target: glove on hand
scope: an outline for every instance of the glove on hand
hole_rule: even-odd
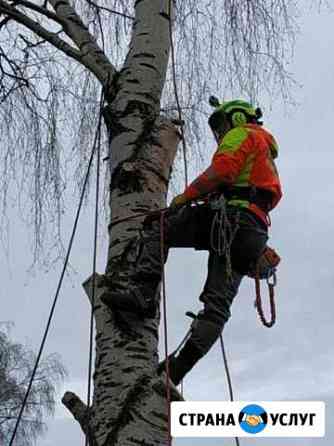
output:
[[[177,207],[179,207],[187,203],[188,201],[188,199],[183,195],[185,194],[180,194],[176,196],[175,196],[170,204],[169,208],[173,209]]]
[[[266,279],[272,276],[281,260],[280,256],[278,255],[274,249],[267,246],[262,254],[258,260],[256,264],[253,265],[249,274],[248,275],[254,279],[258,274],[260,279]]]

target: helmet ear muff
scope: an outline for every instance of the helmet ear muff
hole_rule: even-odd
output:
[[[248,120],[246,115],[244,112],[240,111],[236,111],[231,114],[231,118],[230,116],[232,126],[235,127],[241,126],[247,124]]]
[[[227,116],[224,112],[220,110],[221,111],[214,112],[210,117],[208,121],[209,125],[214,132],[220,133],[222,132],[224,127],[224,123],[228,120]]]

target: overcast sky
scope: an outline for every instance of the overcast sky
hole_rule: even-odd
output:
[[[295,90],[296,108],[290,108],[287,114],[279,103],[274,102],[272,110],[264,106],[266,126],[273,131],[280,144],[280,156],[278,162],[285,193],[282,203],[272,216],[271,244],[276,247],[283,259],[279,272],[279,284],[277,290],[278,321],[273,329],[263,328],[258,320],[253,306],[254,288],[251,280],[245,280],[233,307],[232,317],[225,331],[225,335],[236,400],[321,400],[327,403],[327,436],[323,439],[242,439],[241,445],[292,446],[330,446],[334,440],[334,426],[329,421],[334,415],[333,294],[334,284],[333,259],[334,182],[333,178],[334,144],[331,132],[334,126],[334,50],[333,14],[305,11],[300,23],[301,29],[291,70],[302,87]],[[11,334],[15,340],[28,343],[37,351],[42,335],[61,267],[47,273],[37,273],[34,278],[26,272],[30,259],[30,249],[23,224],[14,220],[11,225],[10,261],[4,255],[0,256],[2,284],[0,291],[1,307],[1,319],[16,322]],[[59,352],[69,373],[64,388],[73,390],[85,398],[88,350],[89,305],[80,285],[91,273],[93,220],[87,211],[81,224],[71,263],[77,272],[67,279],[60,298],[47,346],[47,352]],[[168,293],[171,348],[175,347],[189,326],[183,312],[200,308],[197,299],[204,281],[206,272],[206,254],[188,250],[173,251],[168,262]],[[185,398],[193,400],[216,400],[228,398],[226,382],[218,344],[185,381]],[[59,403],[55,418],[49,420],[49,430],[45,437],[38,440],[37,446],[82,445],[83,441],[79,426]],[[174,441],[175,446],[234,444],[232,440],[213,439],[203,440],[186,439]],[[99,271],[103,271],[106,253],[106,243],[100,243]],[[68,226],[72,221],[72,209],[68,209]]]

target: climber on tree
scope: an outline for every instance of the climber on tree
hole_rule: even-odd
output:
[[[278,147],[272,135],[261,126],[262,111],[241,99],[220,104],[216,98],[210,98],[210,103],[216,107],[209,119],[209,124],[215,136],[218,146],[209,168],[196,179],[184,192],[173,199],[164,221],[165,259],[170,247],[189,247],[209,251],[207,279],[200,299],[204,307],[192,324],[190,337],[177,355],[171,354],[169,365],[171,379],[176,386],[200,358],[208,352],[219,336],[230,315],[230,308],[243,276],[251,274],[265,249],[268,238],[269,213],[278,203],[282,195],[279,177],[274,161],[278,154]],[[156,313],[162,269],[161,262],[160,221],[149,218],[145,222],[140,239],[135,239],[126,254],[128,267],[127,272],[114,273],[111,290],[100,298],[109,307],[121,313],[135,313],[139,318],[153,317]],[[202,204],[190,205],[201,200]]]

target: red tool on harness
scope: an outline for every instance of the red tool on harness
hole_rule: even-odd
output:
[[[281,261],[280,257],[273,248],[267,247],[266,248],[258,260],[253,271],[251,271],[248,276],[255,279],[256,297],[255,305],[261,321],[263,325],[269,328],[275,324],[276,320],[276,309],[274,295],[274,289],[277,283],[276,272],[276,268]],[[266,279],[267,281],[269,292],[271,316],[271,320],[267,321],[263,310],[261,294],[260,283],[260,279]]]

